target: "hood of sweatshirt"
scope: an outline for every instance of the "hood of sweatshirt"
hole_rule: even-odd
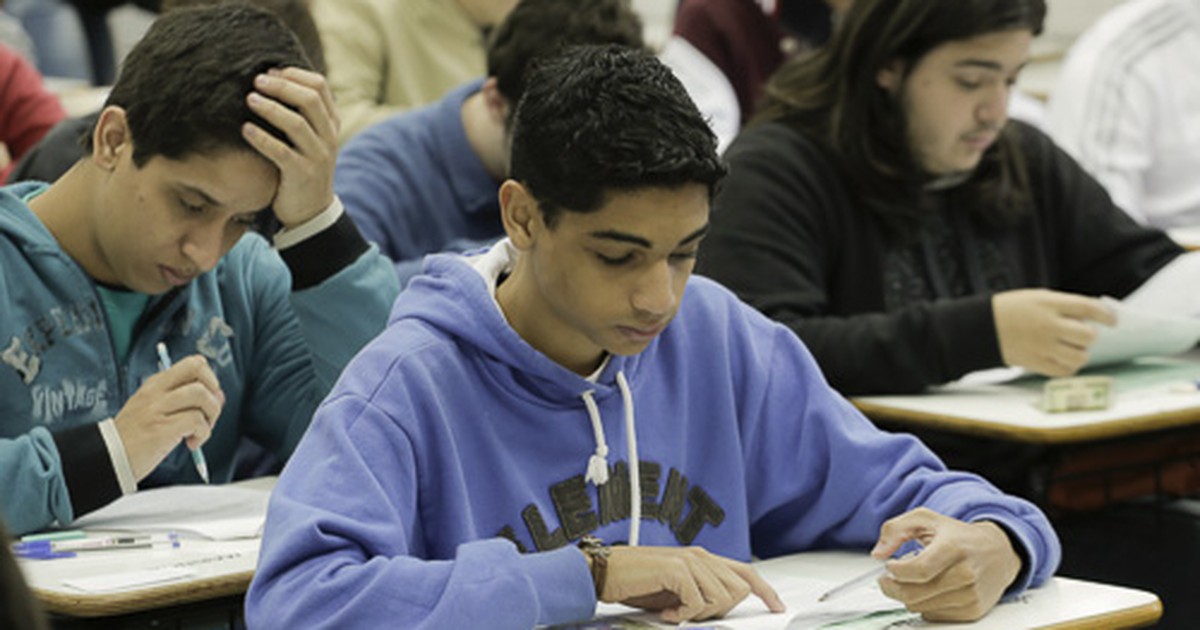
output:
[[[616,395],[622,398],[627,463],[629,467],[631,527],[628,544],[638,544],[642,503],[634,401],[629,383],[636,378],[642,357],[653,353],[661,338],[653,341],[643,352],[633,356],[609,355],[598,374],[585,378],[555,362],[525,341],[509,324],[494,297],[499,277],[511,270],[517,251],[506,238],[485,251],[471,256],[435,255],[427,258],[422,274],[409,284],[404,297],[396,302],[388,325],[407,319],[414,320],[460,342],[505,390],[539,404],[560,408],[579,408],[585,412],[594,436],[595,450],[587,459],[585,481],[598,487],[609,481],[609,455],[608,442],[597,402]]]

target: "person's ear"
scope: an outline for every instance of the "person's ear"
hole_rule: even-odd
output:
[[[105,170],[114,170],[123,152],[132,151],[132,141],[125,110],[117,106],[107,106],[101,113],[93,130],[92,160],[96,165]]]
[[[898,93],[903,82],[905,73],[905,65],[902,60],[896,59],[883,66],[877,73],[876,78],[877,84],[886,91],[893,95]]]
[[[537,200],[525,185],[513,179],[508,179],[500,186],[499,195],[502,224],[509,239],[517,249],[522,251],[530,249],[536,241],[539,234],[545,229],[542,213]]]
[[[507,119],[509,111],[509,104],[507,100],[500,91],[498,85],[498,80],[494,77],[489,77],[483,84],[480,90],[484,100],[487,110],[493,121],[500,124],[504,124]]]

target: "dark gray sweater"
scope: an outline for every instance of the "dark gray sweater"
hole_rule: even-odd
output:
[[[698,272],[721,282],[758,309],[796,331],[810,349],[833,386],[846,395],[913,392],[958,378],[968,372],[1002,365],[990,302],[991,294],[1007,289],[1041,287],[1087,295],[1123,297],[1182,251],[1162,232],[1139,226],[1114,205],[1101,186],[1041,132],[1015,121],[1007,126],[1024,155],[1032,198],[1032,211],[1018,226],[1002,229],[986,228],[965,217],[949,191],[927,192],[923,204],[935,212],[912,244],[899,244],[888,236],[877,216],[858,205],[823,149],[783,123],[775,122],[745,130],[725,154],[731,171],[714,203],[711,232],[701,249]]]

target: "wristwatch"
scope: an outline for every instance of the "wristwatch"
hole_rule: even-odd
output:
[[[590,535],[584,535],[577,544],[580,550],[588,557],[597,600],[599,600],[604,588],[607,570],[608,560],[611,550],[601,539]]]

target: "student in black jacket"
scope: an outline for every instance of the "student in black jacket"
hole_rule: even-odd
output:
[[[1099,326],[1116,323],[1097,296],[1124,297],[1181,252],[1180,248],[1159,231],[1139,227],[1114,205],[1100,185],[1038,130],[1006,118],[1010,89],[1029,56],[1030,40],[1040,31],[1045,12],[1044,0],[857,0],[830,44],[817,54],[786,64],[770,81],[765,109],[725,154],[731,171],[715,202],[710,235],[700,253],[698,272],[720,281],[768,315],[789,325],[804,339],[834,387],[847,394],[916,392],[980,369],[1010,365],[1053,376],[1070,375],[1084,365]]]

